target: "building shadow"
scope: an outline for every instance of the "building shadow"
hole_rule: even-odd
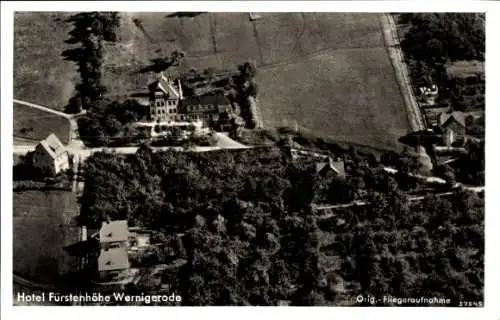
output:
[[[187,17],[188,18],[192,18],[207,12],[175,12],[171,14],[165,16],[165,18],[172,18],[176,17],[181,18]]]

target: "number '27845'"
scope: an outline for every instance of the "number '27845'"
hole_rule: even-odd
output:
[[[481,301],[460,301],[459,303],[459,307],[483,307],[483,302]]]

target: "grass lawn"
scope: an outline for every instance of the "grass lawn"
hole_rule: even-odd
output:
[[[133,72],[148,65],[149,59],[166,56],[174,49],[180,49],[187,53],[181,69],[186,73],[192,68],[202,70],[210,67],[219,70],[234,70],[238,64],[248,60],[255,61],[258,67],[257,83],[260,89],[260,103],[265,125],[269,127],[280,126],[297,120],[299,126],[309,129],[315,133],[342,141],[393,149],[398,147],[397,138],[407,133],[409,126],[405,107],[384,44],[378,15],[353,13],[276,13],[263,15],[261,19],[251,22],[247,12],[237,13],[205,13],[192,18],[166,17],[165,13],[129,13],[122,16],[121,43],[107,46],[105,67],[116,71],[105,73],[104,84],[118,94],[145,88],[153,75]],[[117,67],[121,61],[127,61],[126,66]],[[139,20],[141,28],[136,27]]]
[[[78,207],[76,199],[73,193],[64,191],[25,191],[13,193],[13,271],[26,278],[42,283],[50,283],[60,275],[72,269],[74,260],[63,251],[63,246],[68,245],[78,240],[78,229],[71,225],[72,220],[77,214]]]
[[[72,25],[63,21],[72,13],[60,12],[55,13],[41,12],[16,12],[14,18],[14,98],[43,105],[58,110],[63,110],[69,99],[73,94],[75,83],[79,81],[76,67],[72,61],[65,61],[60,54],[70,46],[63,42],[69,38],[68,33],[72,29]]]
[[[14,143],[25,144],[35,144],[47,137],[50,133],[55,133],[62,143],[67,144],[68,142],[70,131],[70,123],[66,118],[34,108],[15,103],[13,105],[13,127]],[[32,131],[22,131],[23,128],[26,129],[32,128]]]
[[[296,121],[299,128],[314,132],[321,136],[328,137],[333,139],[381,148],[397,148],[397,139],[408,132],[409,126],[406,111],[390,61],[384,48],[375,48],[371,49],[341,49],[313,57],[305,61],[264,70],[259,73],[256,80],[260,88],[260,105],[264,121],[265,127],[294,126]]]
[[[151,64],[151,59],[169,56],[173,50],[180,49],[187,54],[181,66],[181,72],[188,72],[192,68],[200,70],[212,68],[218,71],[234,71],[237,65],[249,60],[256,62],[258,69],[257,83],[260,89],[260,102],[265,125],[270,127],[297,120],[299,125],[320,134],[350,142],[372,145],[376,147],[395,148],[400,135],[406,134],[409,127],[405,108],[394,75],[390,61],[386,53],[378,15],[371,13],[265,13],[260,20],[250,21],[248,12],[230,13],[205,13],[192,17],[167,17],[168,13],[129,13],[121,13],[120,42],[104,44],[103,82],[111,95],[118,97],[146,89],[148,84],[156,78],[154,74],[137,72]],[[58,46],[67,47],[63,42],[67,37],[65,30],[50,41],[59,41]],[[42,20],[54,25],[51,14],[46,13]],[[40,43],[37,38],[31,37],[32,42]],[[23,16],[26,21],[30,16]]]
[[[475,60],[471,61],[457,61],[453,63],[448,63],[446,66],[446,71],[450,77],[460,77],[465,78],[469,76],[474,76],[477,74],[484,74],[484,62]]]

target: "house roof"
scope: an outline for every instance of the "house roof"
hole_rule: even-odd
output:
[[[168,77],[165,74],[161,73],[159,79],[151,84],[150,86],[150,90],[153,89],[159,89],[161,90],[170,97],[177,98],[179,99],[182,98],[182,93],[181,88],[177,88],[174,86],[174,82]]]
[[[444,113],[440,114],[439,119],[439,124],[441,127],[446,126],[450,123],[449,122],[454,120],[464,127],[466,126],[465,121],[465,116],[463,112],[455,111],[454,112],[448,113]]]
[[[316,162],[316,172],[320,172],[328,168],[329,169],[333,170],[338,176],[344,177],[345,175],[345,171],[344,162],[341,160],[334,161],[330,156],[328,162]]]
[[[41,145],[45,151],[54,159],[66,151],[65,147],[55,134],[50,134],[50,135],[39,143],[40,147]]]
[[[182,104],[185,106],[198,105],[217,105],[215,106],[224,105],[230,105],[229,101],[225,96],[221,94],[222,95],[207,95],[199,96],[185,97],[183,101],[182,99]]]
[[[117,220],[115,221],[107,222],[103,222],[99,234],[99,238],[101,243],[117,242],[126,241],[128,240],[129,231],[128,230],[128,225],[127,220]]]
[[[102,249],[98,258],[98,271],[104,271],[125,269],[129,268],[129,262],[127,248],[123,247],[116,248]]]

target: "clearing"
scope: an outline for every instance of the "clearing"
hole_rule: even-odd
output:
[[[305,61],[285,66],[280,66],[260,72],[256,80],[260,88],[260,95],[259,99],[265,127],[283,126],[316,133],[321,136],[330,138],[343,142],[348,142],[382,148],[396,148],[397,138],[408,133],[408,119],[398,86],[394,78],[394,73],[385,49],[377,48],[373,49],[355,50],[347,49],[319,55]]]
[[[36,144],[41,140],[45,138],[52,133],[56,134],[63,144],[68,144],[70,132],[70,123],[67,118],[38,109],[15,103],[13,105],[13,128],[14,144]]]
[[[450,78],[454,77],[458,77],[465,78],[479,74],[483,75],[485,71],[484,68],[484,62],[475,60],[469,61],[458,61],[451,63],[446,64],[446,70]]]
[[[105,72],[105,85],[118,95],[145,88],[152,75],[137,72],[150,64],[150,59],[168,56],[172,50],[181,49],[187,54],[181,66],[181,72],[211,68],[221,72],[236,69],[237,65],[249,60],[254,61],[258,66],[257,84],[260,89],[259,101],[265,127],[294,126],[328,138],[386,149],[399,149],[398,137],[408,133],[409,127],[407,113],[384,42],[378,14],[338,13],[270,13],[255,21],[250,21],[248,13],[206,13],[191,17],[169,17],[162,13],[127,13],[122,16],[121,43],[107,46],[105,54],[106,60],[104,66],[112,72]]]
[[[397,139],[408,132],[409,127],[406,110],[385,47],[378,14],[370,13],[271,13],[261,14],[261,19],[250,21],[248,13],[205,13],[189,16],[171,15],[167,13],[144,13],[122,12],[118,43],[104,43],[103,82],[112,96],[121,97],[147,89],[147,84],[154,79],[154,74],[140,70],[152,65],[152,59],[169,57],[173,50],[182,50],[187,54],[180,67],[180,72],[187,73],[193,69],[201,71],[212,67],[216,72],[235,72],[237,65],[247,61],[254,61],[258,66],[257,84],[261,90],[259,100],[265,126],[272,127],[293,123],[319,134],[344,141],[392,149],[399,147]],[[54,19],[53,14],[39,13],[33,16],[25,15],[17,18],[19,27],[31,20],[37,23],[34,34],[53,32],[47,43],[26,35],[38,50],[38,56],[56,57],[61,61],[52,61],[67,86],[72,90],[74,85],[67,76],[70,69],[74,75],[74,66],[60,57],[60,52],[70,47],[64,43],[71,25]],[[50,25],[66,24],[58,29],[50,31],[37,21],[44,21]],[[29,63],[30,71],[41,76],[45,69],[32,70],[33,66],[47,66],[42,64]],[[22,33],[25,28],[17,27],[16,36]],[[42,99],[31,99],[34,101],[51,105]],[[57,46],[46,46],[57,40]],[[28,92],[36,96],[39,90]],[[64,102],[70,97],[66,94]],[[64,87],[56,92],[65,91]],[[30,97],[19,97],[26,100]]]
[[[69,39],[68,32],[72,29],[72,25],[63,21],[73,14],[68,12],[16,12],[14,16],[14,98],[44,105],[57,110],[63,110],[68,103],[69,98],[73,95],[75,84],[79,82],[79,77],[76,66],[73,62],[64,60],[61,53],[71,47],[63,41]]]
[[[79,234],[78,228],[74,226],[73,220],[78,213],[78,205],[74,194],[66,191],[23,191],[13,193],[13,271],[21,276],[39,283],[51,283],[64,273],[73,270],[73,259],[62,248],[77,241]]]

